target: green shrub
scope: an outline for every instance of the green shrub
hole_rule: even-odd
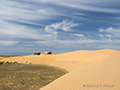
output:
[[[4,62],[0,62],[0,66],[1,65],[5,62],[3,61]]]
[[[17,64],[19,63],[15,62],[10,61],[12,62],[6,61],[5,65],[6,64]],[[0,64],[4,64],[4,60],[3,62],[0,62]]]
[[[6,64],[10,64],[8,60],[6,63]]]
[[[17,64],[17,62],[13,62],[13,64]]]
[[[43,78],[42,75],[39,75],[39,77],[42,81]]]
[[[21,83],[23,86],[25,81],[23,80],[22,80]]]
[[[12,62],[9,62],[9,64],[12,64]]]

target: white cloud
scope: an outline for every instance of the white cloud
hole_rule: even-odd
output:
[[[115,33],[120,33],[120,28],[116,28],[110,27],[105,29],[101,28],[97,29],[100,31],[98,32],[102,32]]]
[[[18,41],[2,41],[1,39],[0,44],[7,46],[9,46],[19,43]]]
[[[87,38],[82,34],[69,34],[72,35],[79,37],[80,40],[85,40]]]
[[[100,48],[109,49],[120,49],[120,45],[99,45],[98,47]]]
[[[110,27],[105,29],[101,28],[97,29],[100,31],[98,32],[105,33],[107,37],[118,38],[120,38],[120,28],[116,28]]]
[[[70,34],[73,35],[80,37],[86,37],[82,34]]]
[[[97,35],[102,38],[105,36],[102,34]]]
[[[112,35],[108,34],[105,35],[110,38],[112,37]]]
[[[86,14],[82,13],[73,13],[76,15],[86,16]]]
[[[70,31],[73,29],[71,28],[78,26],[78,24],[71,22],[73,21],[63,20],[63,22],[61,22],[49,25],[46,26],[45,29],[46,32],[52,34],[53,35],[55,40],[56,40],[57,36],[57,30]]]
[[[104,29],[102,28],[97,29],[100,31],[98,32],[104,32]]]
[[[110,38],[108,39],[112,38],[112,35],[110,34],[103,34],[105,35],[101,34],[99,34],[97,35],[103,39]]]
[[[53,39],[56,40],[57,36],[57,31],[51,26],[53,25],[49,25],[45,27],[45,31],[48,33],[52,34]]]
[[[75,27],[79,25],[80,24],[74,23],[71,21],[68,22],[67,19],[65,22],[64,20],[61,26],[61,29],[64,31],[71,31],[73,27]]]
[[[45,31],[51,33],[55,33],[53,32],[59,29],[63,30],[64,31],[71,31],[73,27],[75,27],[79,25],[80,24],[75,23],[71,22],[73,21],[63,20],[63,22],[52,24],[45,27]]]

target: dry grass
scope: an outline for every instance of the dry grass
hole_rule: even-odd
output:
[[[25,56],[23,55],[0,55],[0,57],[5,57],[6,58],[19,56]]]
[[[68,72],[64,70],[59,68],[43,65],[39,65],[27,64],[3,64],[1,65],[0,66],[0,90],[37,90],[51,82],[57,78],[65,74],[66,73]]]

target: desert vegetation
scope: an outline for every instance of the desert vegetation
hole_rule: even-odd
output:
[[[16,62],[12,62],[6,61],[7,62],[1,61],[0,64],[0,90],[38,90],[42,87],[46,85],[59,77],[67,73],[67,71],[63,69],[58,68],[51,66],[42,65],[26,64],[21,64]]]
[[[0,57],[5,57],[6,58],[19,56],[24,56],[22,55],[0,55]]]
[[[7,62],[2,61],[0,61],[0,65],[6,64],[4,65],[13,64],[20,64],[16,62],[12,62],[6,61]]]

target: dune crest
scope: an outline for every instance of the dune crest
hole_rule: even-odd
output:
[[[89,65],[97,62],[101,60],[105,57],[109,55],[114,52],[116,51],[114,50],[107,49],[103,50],[89,51],[86,50],[76,51],[65,53],[60,54],[46,55],[43,54],[39,55],[30,55],[24,56],[14,57],[1,59],[4,61],[16,61],[20,63],[27,63],[25,62],[29,63],[31,62],[33,64],[45,64],[49,65],[63,68],[69,71],[70,72],[75,70]]]

